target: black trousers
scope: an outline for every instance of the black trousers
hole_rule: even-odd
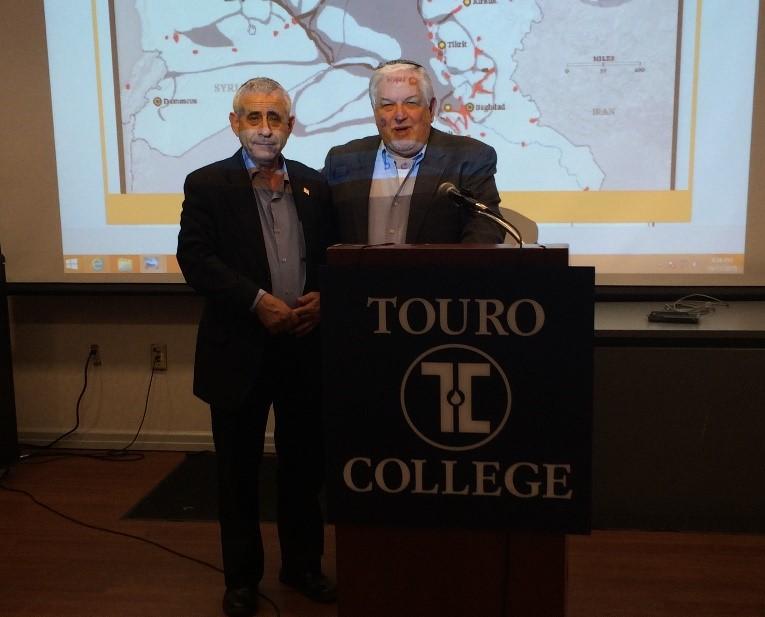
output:
[[[323,434],[321,423],[321,374],[318,330],[298,340],[289,334],[272,337],[267,346],[263,368],[255,378],[256,384],[244,404],[236,408],[211,407],[212,430],[216,451],[219,487],[219,518],[226,587],[256,586],[263,577],[264,555],[259,518],[259,468],[263,453],[264,437],[269,408],[273,403],[275,419],[275,443],[277,455],[277,524],[283,569],[294,572],[308,570],[318,572],[323,551],[323,523],[319,500],[324,475]]]

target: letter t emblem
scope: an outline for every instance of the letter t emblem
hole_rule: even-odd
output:
[[[457,414],[458,422],[457,433],[469,433],[488,434],[490,430],[490,422],[485,420],[474,420],[472,414],[472,383],[473,377],[490,376],[490,365],[486,363],[459,363],[437,362],[422,362],[421,367],[422,375],[435,376],[439,377],[440,385],[440,393],[441,431],[447,433],[455,433],[454,418]],[[455,389],[455,372],[457,385]]]

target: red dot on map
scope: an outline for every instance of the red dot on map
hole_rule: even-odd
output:
[[[516,92],[520,89],[519,88],[517,84],[513,86],[513,91]]]
[[[180,39],[178,32],[175,32],[173,35],[173,39],[177,44],[179,41],[179,37]]]
[[[290,25],[289,23],[285,23],[284,26],[284,30],[289,29]]]
[[[482,41],[481,36],[477,36],[476,40],[479,41],[481,41],[481,39]]]
[[[279,32],[275,30],[274,32],[273,30],[273,36],[275,37],[279,35]]]
[[[487,136],[486,135],[486,133],[484,132],[480,132],[480,136],[483,137]]]
[[[530,123],[534,124],[538,123],[539,119],[538,117],[532,117],[534,118],[530,118],[529,121]]]
[[[297,18],[293,16],[292,21],[293,24],[297,24],[298,22]]]
[[[131,84],[127,83],[126,82],[125,87],[128,91],[129,90],[131,86],[129,85]]]
[[[237,51],[238,53],[238,50],[235,46],[233,49],[232,47],[232,52],[236,53]]]
[[[196,49],[192,50],[192,53],[196,55],[197,53],[198,55],[198,51],[199,50]]]

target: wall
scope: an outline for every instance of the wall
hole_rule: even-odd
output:
[[[84,368],[91,342],[99,345],[102,365],[88,368],[88,389],[82,400],[80,430],[65,442],[73,446],[118,448],[127,444],[136,433],[143,413],[151,372],[149,347],[153,343],[166,343],[168,351],[168,371],[154,373],[146,419],[135,448],[193,450],[212,449],[208,407],[192,395],[193,354],[197,321],[203,300],[192,296],[166,297],[144,296],[16,296],[10,300],[12,343],[17,416],[20,441],[28,443],[46,443],[74,426],[76,402],[82,388]]]
[[[765,381],[762,377],[765,349],[739,348],[600,347],[595,349],[595,399],[593,423],[593,525],[598,528],[683,529],[765,533],[765,458]],[[81,428],[68,445],[119,448],[132,440],[142,416],[150,374],[150,344],[167,343],[169,370],[155,374],[146,420],[135,449],[212,450],[207,406],[191,394],[194,341],[202,300],[194,296],[100,296],[84,297],[14,296],[10,301],[12,343],[17,413],[21,442],[46,443],[74,426],[76,400],[83,385],[83,369],[91,343],[99,343],[103,366],[89,368],[89,385],[81,405]],[[266,447],[273,451],[270,423]]]

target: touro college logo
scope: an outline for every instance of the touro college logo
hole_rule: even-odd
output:
[[[511,391],[508,379],[501,367],[493,358],[484,352],[471,346],[459,344],[448,344],[432,348],[417,357],[408,368],[402,381],[400,395],[401,407],[407,423],[422,440],[440,449],[455,451],[464,451],[477,448],[491,441],[502,429],[509,418],[511,405]]]

